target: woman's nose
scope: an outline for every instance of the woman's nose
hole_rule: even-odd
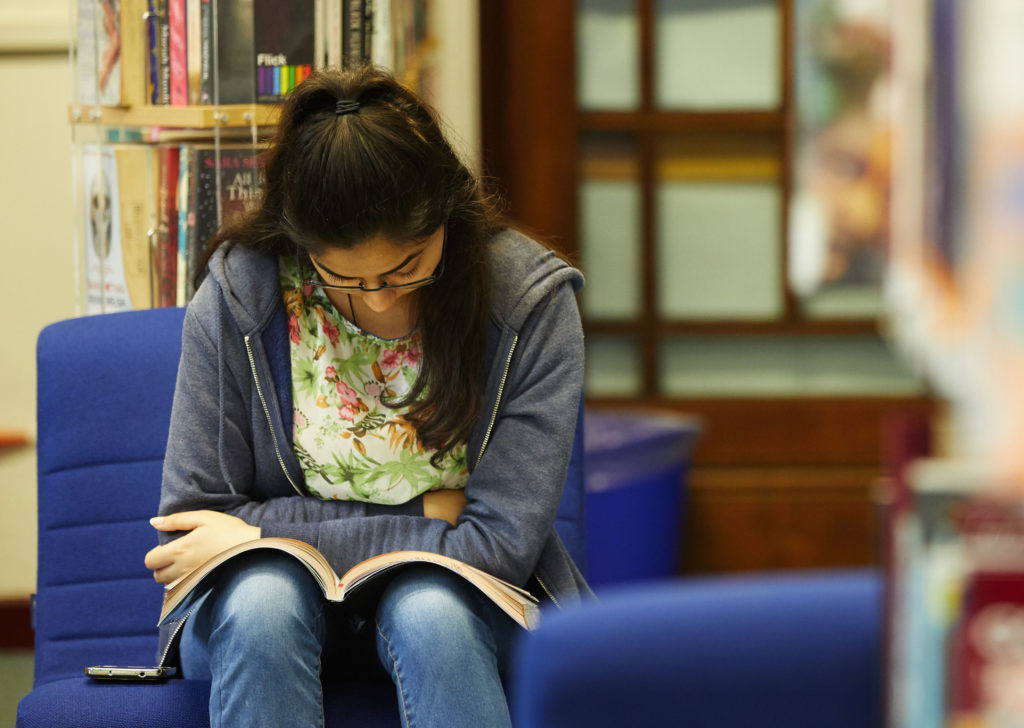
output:
[[[397,297],[396,290],[384,290],[365,292],[359,294],[363,302],[372,310],[379,313],[384,311],[391,307]]]

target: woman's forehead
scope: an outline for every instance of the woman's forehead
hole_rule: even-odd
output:
[[[331,271],[349,277],[377,276],[387,272],[392,272],[430,247],[443,236],[443,229],[439,228],[436,232],[425,238],[410,240],[393,238],[380,234],[347,248],[327,247],[317,252],[313,257],[316,262]]]

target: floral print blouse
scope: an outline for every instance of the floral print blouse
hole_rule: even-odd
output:
[[[289,324],[294,410],[294,449],[303,470],[308,491],[318,498],[352,500],[391,505],[401,504],[429,490],[463,488],[468,477],[465,445],[453,449],[436,468],[429,461],[435,451],[423,447],[414,428],[403,416],[409,409],[387,407],[381,399],[399,399],[409,391],[419,372],[422,355],[418,333],[390,341],[364,332],[339,314],[322,289],[303,284],[296,260],[284,255],[279,259],[280,279]]]

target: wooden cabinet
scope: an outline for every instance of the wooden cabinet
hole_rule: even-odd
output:
[[[482,137],[485,171],[501,182],[513,219],[545,237],[582,267],[589,284],[580,297],[588,348],[587,388],[590,407],[662,407],[698,415],[705,423],[690,476],[681,565],[688,572],[867,564],[876,560],[874,483],[883,472],[883,427],[889,413],[935,409],[923,385],[907,371],[885,341],[882,309],[819,310],[797,296],[789,280],[794,113],[794,3],[790,0],[740,0],[723,4],[698,0],[587,0],[553,3],[532,0],[481,2]]]

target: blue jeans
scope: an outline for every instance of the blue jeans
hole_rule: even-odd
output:
[[[288,555],[258,552],[241,558],[223,568],[218,580],[183,627],[180,649],[182,672],[187,679],[211,679],[210,720],[212,728],[227,726],[324,726],[321,659],[334,657],[323,652],[335,649],[333,640],[328,640],[332,619],[337,616],[306,569]],[[375,616],[376,648],[380,661],[395,683],[403,726],[415,727],[510,726],[508,706],[501,680],[519,626],[464,580],[439,567],[423,565],[401,569],[386,586],[378,602]],[[372,674],[379,666],[367,664],[363,673]]]

